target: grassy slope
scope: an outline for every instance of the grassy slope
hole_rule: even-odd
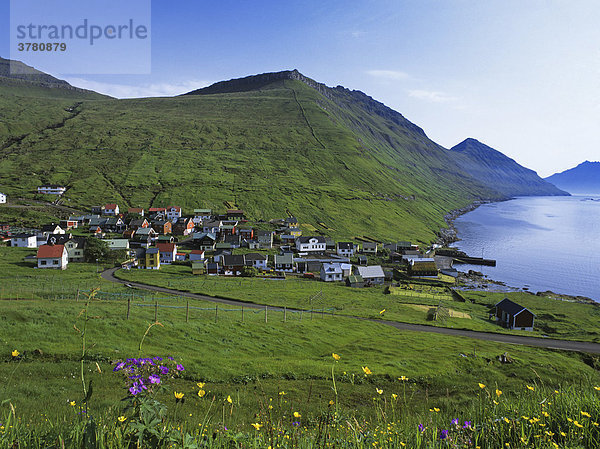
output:
[[[286,80],[263,90],[230,94],[130,100],[104,100],[85,102],[78,107],[79,112],[58,129],[43,129],[71,115],[63,110],[73,104],[65,100],[41,100],[19,97],[25,112],[11,116],[12,128],[0,130],[0,138],[31,131],[22,141],[3,150],[0,156],[0,175],[3,189],[10,195],[26,196],[41,182],[63,183],[71,187],[65,197],[74,205],[88,206],[115,200],[124,206],[180,204],[188,210],[201,206],[223,209],[223,201],[235,201],[255,219],[267,219],[282,216],[288,207],[304,223],[324,222],[335,231],[325,231],[338,236],[371,235],[383,238],[403,238],[430,241],[443,222],[443,215],[450,209],[463,206],[478,197],[494,195],[491,191],[463,179],[450,159],[423,135],[400,127],[377,115],[369,114],[342,94],[333,102],[301,82]],[[10,110],[15,100],[2,95],[0,106],[2,112]],[[23,122],[30,123],[23,129],[14,130]],[[24,178],[22,172],[33,173]]]

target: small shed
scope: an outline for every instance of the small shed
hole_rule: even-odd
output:
[[[536,315],[526,308],[506,298],[503,299],[503,300],[495,305],[495,313],[496,321],[501,325],[509,329],[514,329],[532,331],[534,324],[534,319]]]
[[[364,287],[364,283],[363,278],[359,275],[350,275],[346,280],[346,285],[350,287],[357,288],[359,288]]]

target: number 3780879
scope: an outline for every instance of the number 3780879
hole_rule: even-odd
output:
[[[36,51],[43,52],[62,51],[62,52],[66,51],[67,47],[66,43],[24,43],[22,42],[17,44],[18,51]]]

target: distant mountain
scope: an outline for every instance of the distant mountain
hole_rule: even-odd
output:
[[[562,172],[550,176],[544,179],[560,188],[572,193],[588,194],[593,193],[600,193],[600,162],[595,162],[585,161],[577,166]]]
[[[0,57],[0,92],[8,94],[13,94],[21,96],[48,97],[74,98],[87,99],[104,99],[109,97],[90,90],[83,89],[75,87],[65,81],[38,70],[19,61],[11,60]]]
[[[450,149],[456,163],[466,172],[480,182],[508,196],[544,196],[567,195],[569,194],[539,177],[536,172],[522,166],[502,153],[472,138],[467,139]]]

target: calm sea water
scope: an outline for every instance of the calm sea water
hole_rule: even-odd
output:
[[[483,257],[497,260],[497,267],[487,267],[463,265],[454,265],[459,270],[475,269],[482,272],[491,278],[515,287],[527,287],[533,292],[550,290],[558,293],[586,296],[600,302],[600,196],[573,196],[569,197],[520,197],[506,202],[487,204],[458,218],[455,223],[460,241],[452,245],[474,257]]]

